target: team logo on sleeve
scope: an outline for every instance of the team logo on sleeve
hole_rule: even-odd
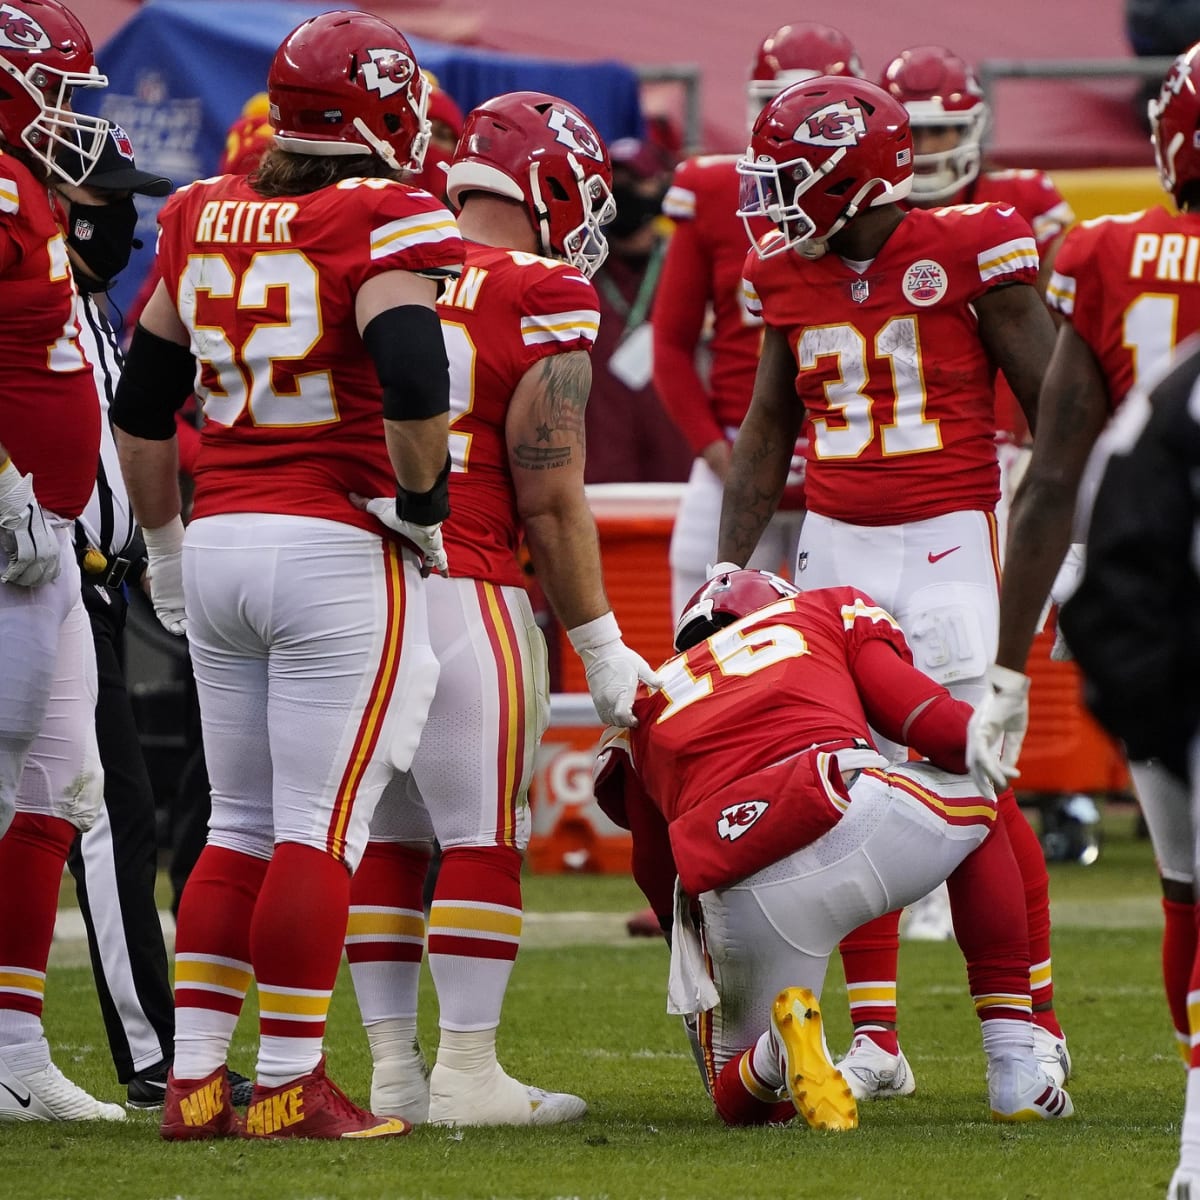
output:
[[[901,289],[909,302],[916,306],[923,307],[932,305],[944,296],[948,287],[947,275],[943,267],[935,261],[926,259],[914,262],[905,273]]]
[[[748,831],[768,809],[769,805],[767,801],[755,800],[728,806],[722,810],[717,823],[718,836],[731,842],[735,841]]]
[[[840,100],[823,107],[806,118],[792,135],[795,141],[811,145],[831,147],[847,147],[856,145],[866,134],[865,118],[861,109],[849,105],[844,101]]]
[[[8,4],[0,4],[0,48],[11,48],[27,51],[47,50],[51,45],[50,39],[41,26],[25,13]]]
[[[412,59],[396,49],[368,49],[369,59],[361,64],[362,77],[367,90],[378,93],[383,99],[403,89],[415,75],[416,67]]]
[[[598,137],[590,127],[573,114],[558,106],[554,106],[549,110],[548,119],[549,128],[554,131],[556,140],[573,152],[584,156],[599,162],[603,162],[603,154]]]

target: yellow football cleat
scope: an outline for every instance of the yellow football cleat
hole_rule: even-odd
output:
[[[857,1105],[854,1096],[842,1075],[832,1061],[826,1044],[818,1001],[810,989],[804,988],[787,988],[777,996],[772,1007],[772,1024],[783,1052],[785,1086],[796,1110],[813,1129],[852,1130],[858,1127]]]

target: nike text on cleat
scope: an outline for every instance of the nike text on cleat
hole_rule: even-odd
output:
[[[1035,1023],[1033,1029],[1033,1043],[1035,1056],[1041,1068],[1052,1081],[1061,1087],[1070,1079],[1072,1068],[1071,1059],[1066,1042],[1065,1037],[1057,1037]]]
[[[893,1055],[881,1047],[866,1034],[857,1034],[846,1056],[836,1065],[858,1101],[887,1099],[911,1095],[916,1087],[912,1070],[902,1050]]]
[[[429,1124],[449,1126],[546,1126],[577,1120],[587,1113],[587,1104],[582,1098],[568,1093],[557,1093],[526,1085],[508,1076],[497,1063],[480,1072],[460,1070],[435,1063],[430,1076]]]
[[[771,1020],[781,1050],[785,1086],[795,1108],[812,1128],[832,1130],[852,1130],[858,1127],[857,1105],[850,1087],[830,1058],[824,1035],[819,1005],[814,994],[808,988],[787,988],[773,1002]]]
[[[101,1102],[72,1082],[51,1062],[42,1068],[26,1071],[15,1069],[0,1056],[0,1122],[101,1120],[120,1121],[125,1119],[125,1111],[118,1105]]]
[[[937,553],[932,552],[928,552],[927,559],[930,564],[934,564],[962,547],[956,546]]]
[[[409,1133],[413,1127],[409,1121],[396,1117],[380,1117],[354,1104],[325,1074],[325,1061],[323,1057],[313,1072],[278,1087],[267,1088],[257,1084],[246,1113],[244,1135],[248,1139],[369,1139],[401,1136]]]
[[[223,1065],[204,1077],[196,1080],[179,1080],[172,1072],[168,1073],[160,1134],[167,1141],[200,1140],[240,1136],[243,1124],[235,1111],[227,1067]]]
[[[989,1099],[993,1120],[1008,1123],[1063,1119],[1073,1115],[1073,1104],[1068,1093],[1052,1081],[1033,1059],[1006,1059],[989,1063],[987,1075]]]

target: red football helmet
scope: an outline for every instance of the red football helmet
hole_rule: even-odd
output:
[[[784,26],[767,36],[757,48],[747,88],[749,111],[748,127],[752,127],[763,106],[787,86],[822,75],[863,78],[864,74],[858,54],[850,39],[836,29],[816,22],[796,22]]]
[[[470,111],[447,175],[447,196],[454,207],[461,207],[461,196],[472,191],[488,192],[523,202],[538,234],[542,255],[566,261],[590,278],[607,257],[608,247],[601,226],[615,218],[616,206],[611,193],[612,169],[606,144],[585,116],[575,106],[548,94],[527,91],[502,94]]]
[[[1158,97],[1149,102],[1149,119],[1157,166],[1162,186],[1181,205],[1181,195],[1187,184],[1200,180],[1200,96],[1194,76],[1200,57],[1200,43],[1176,59],[1165,78]]]
[[[268,74],[269,114],[277,145],[288,152],[339,157],[373,152],[394,170],[420,171],[431,130],[427,115],[429,86],[405,37],[386,20],[363,12],[337,11],[320,14],[302,23],[287,36],[276,52]]]
[[[705,583],[689,600],[677,622],[674,641],[676,651],[682,652],[698,644],[728,625],[758,609],[784,598],[799,595],[802,590],[783,578],[768,571],[755,569],[741,569],[717,575]]]
[[[956,55],[941,46],[929,45],[906,49],[886,67],[880,85],[907,109],[913,129],[957,129],[958,144],[948,150],[915,154],[912,196],[919,202],[940,202],[950,198],[979,176],[982,154],[982,142],[989,120],[989,110],[980,83],[971,68]]]
[[[0,136],[12,146],[21,145],[47,169],[72,184],[78,184],[97,161],[105,145],[109,126],[108,120],[72,112],[69,94],[76,88],[104,88],[109,81],[96,70],[92,43],[85,29],[71,11],[55,0],[15,0],[0,4]],[[70,165],[59,166],[55,161],[55,150],[66,147],[74,153]]]
[[[908,195],[912,181],[912,140],[906,108],[866,80],[822,77],[790,86],[763,109],[753,129],[749,147],[736,166],[742,181],[740,214],[759,255],[766,258],[793,248],[811,257],[838,230],[864,208],[892,203]],[[767,217],[785,236],[755,241],[753,219]]]

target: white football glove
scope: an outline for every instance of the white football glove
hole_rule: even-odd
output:
[[[186,636],[187,627],[182,576],[182,554],[184,527],[181,518],[177,517],[166,525],[153,529],[143,527],[142,531],[147,551],[147,563],[146,574],[149,581],[151,600],[158,620],[168,632],[176,636]]]
[[[993,786],[997,792],[1004,790],[1020,773],[1016,766],[1028,723],[1028,698],[1030,679],[1024,674],[992,663],[987,669],[987,691],[968,722],[966,758],[969,771],[978,787]]]
[[[32,476],[21,474],[9,458],[0,472],[0,545],[10,559],[0,581],[28,588],[52,582],[61,571],[60,544],[57,534],[47,521],[44,512],[34,496]]]
[[[371,514],[384,525],[408,540],[416,547],[423,557],[422,575],[427,577],[431,572],[448,577],[448,561],[443,542],[440,522],[432,525],[417,525],[401,519],[397,514],[395,497],[382,497],[369,500],[351,493],[351,501],[359,508]]]
[[[585,675],[594,706],[603,724],[630,727],[638,725],[632,710],[639,681],[654,689],[662,686],[662,679],[643,658],[624,644],[614,615],[610,612],[600,617],[567,631],[569,640],[585,665]]]

